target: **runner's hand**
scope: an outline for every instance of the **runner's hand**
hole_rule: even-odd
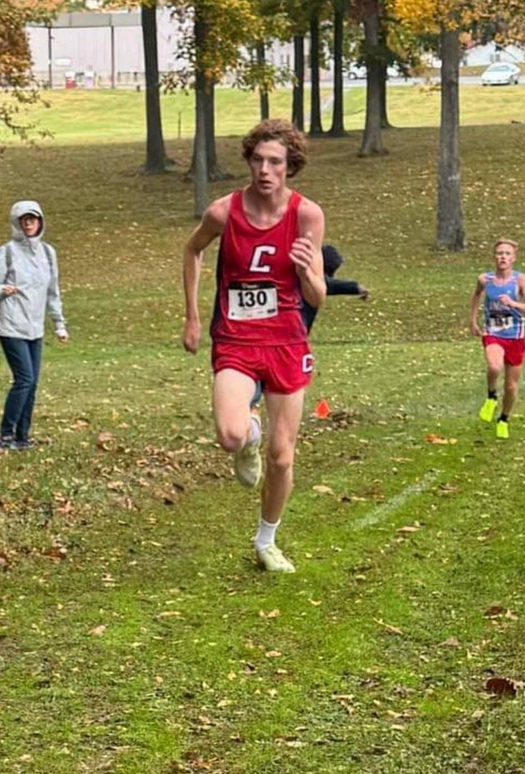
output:
[[[310,234],[308,234],[304,237],[299,237],[294,240],[290,253],[290,258],[295,265],[297,270],[301,271],[306,271],[312,264],[314,257],[314,253],[312,240]]]
[[[505,306],[509,307],[513,307],[515,304],[514,300],[507,294],[503,294],[498,297],[498,301]]]
[[[482,336],[482,332],[477,322],[471,322],[470,326],[470,330],[472,335],[480,337]]]
[[[196,355],[199,347],[201,336],[201,325],[199,321],[186,321],[184,326],[183,339],[183,346],[186,351]]]

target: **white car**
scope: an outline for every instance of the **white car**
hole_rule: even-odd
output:
[[[364,79],[367,77],[367,69],[365,65],[360,64],[356,62],[351,62],[349,66],[348,73],[349,80]]]
[[[481,81],[483,86],[492,85],[505,85],[518,84],[521,71],[519,67],[513,63],[499,62],[495,62],[488,67],[481,75]]]
[[[364,79],[367,77],[367,70],[366,66],[353,61],[349,66],[348,74],[349,80]],[[387,77],[394,78],[403,77],[403,74],[397,65],[387,66]]]

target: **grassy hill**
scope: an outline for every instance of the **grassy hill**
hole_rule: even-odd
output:
[[[57,247],[71,342],[65,349],[48,337],[35,423],[36,450],[0,456],[0,663],[2,683],[1,771],[7,774],[137,773],[292,774],[426,774],[430,772],[507,774],[523,771],[525,725],[521,684],[525,663],[524,638],[523,403],[519,401],[508,443],[497,442],[492,427],[480,426],[476,415],[485,393],[482,347],[467,334],[468,299],[479,272],[491,266],[491,245],[501,234],[523,239],[522,175],[525,159],[525,126],[509,123],[516,101],[501,125],[462,127],[462,179],[468,248],[459,256],[433,250],[437,129],[419,125],[386,133],[387,157],[358,160],[359,130],[340,140],[312,140],[309,164],[297,182],[298,189],[321,203],[327,215],[327,237],[347,258],[339,275],[357,279],[371,289],[369,302],[332,297],[320,313],[311,338],[318,368],[308,396],[297,461],[296,486],[280,532],[280,543],[298,565],[295,577],[269,577],[256,569],[250,546],[258,511],[257,496],[240,489],[231,476],[231,463],[215,445],[210,414],[209,343],[193,359],[182,351],[181,247],[194,224],[191,186],[183,180],[191,155],[191,140],[168,133],[175,171],[157,178],[140,173],[144,152],[136,95],[63,94],[48,115],[57,139],[34,148],[8,147],[2,156],[0,198],[7,238],[7,214],[14,199],[33,197],[42,203],[48,219],[47,237]],[[234,179],[209,186],[212,197],[244,182],[246,175],[236,136],[218,140],[219,163]],[[521,96],[521,90],[479,90],[474,125],[493,113],[487,100]],[[213,301],[214,251],[208,252],[203,272],[202,313],[208,319]],[[398,114],[398,123],[415,123],[420,115],[411,91],[399,88]],[[230,124],[221,111],[219,133],[238,135],[255,118],[247,111]],[[322,397],[333,409],[328,420],[316,420],[312,410]],[[499,677],[514,696],[489,693],[489,677]],[[0,374],[6,390],[9,374],[2,363]]]

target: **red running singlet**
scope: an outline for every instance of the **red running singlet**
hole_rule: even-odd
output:
[[[211,336],[214,342],[228,342],[243,345],[269,346],[300,343],[307,341],[307,332],[300,313],[301,303],[300,286],[295,267],[289,256],[292,244],[298,235],[298,208],[302,198],[295,190],[291,194],[286,211],[279,222],[268,228],[258,228],[249,223],[245,216],[243,206],[243,192],[239,190],[233,193],[226,225],[220,241],[217,269],[217,288],[214,311],[210,329]]]

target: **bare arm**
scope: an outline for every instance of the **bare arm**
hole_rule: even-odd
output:
[[[299,209],[299,237],[293,242],[290,258],[294,262],[301,287],[301,293],[306,302],[313,307],[319,307],[326,297],[326,285],[324,277],[323,261],[321,249],[324,235],[324,215],[320,207],[310,200],[303,199]]]
[[[485,284],[484,275],[480,275],[477,282],[475,289],[472,293],[470,307],[470,316],[469,321],[471,333],[477,336],[481,336],[482,332],[477,321],[481,298],[484,292]]]
[[[183,282],[185,301],[185,321],[183,335],[183,345],[185,350],[194,354],[198,351],[201,335],[201,326],[198,305],[198,294],[201,268],[204,250],[212,241],[221,235],[226,221],[229,203],[229,196],[213,202],[205,212],[199,224],[191,234],[183,249]]]

